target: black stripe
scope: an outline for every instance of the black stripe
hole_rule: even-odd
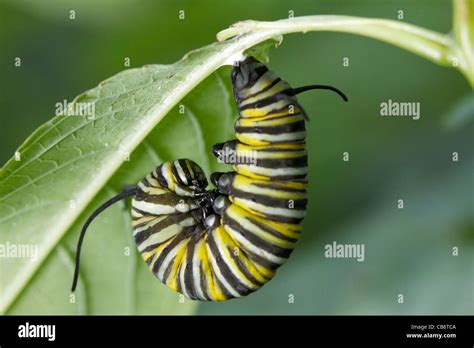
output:
[[[178,172],[176,167],[173,162],[171,166],[171,170],[174,177],[177,181],[179,185],[186,186],[187,186],[182,180]]]
[[[152,187],[152,185],[148,180],[146,177],[139,182],[142,184],[146,187]]]
[[[194,173],[191,173],[190,169],[188,168],[188,164],[186,160],[178,160],[184,173],[188,183],[191,185],[193,179]]]
[[[301,218],[289,217],[278,215],[269,214],[265,214],[265,218],[278,223],[283,223],[294,224],[296,225],[301,223],[304,218],[304,217]],[[246,208],[241,207],[244,209]]]
[[[230,189],[230,195],[233,198],[239,198],[243,199],[272,208],[279,208],[304,211],[306,210],[307,202],[306,198],[302,199],[278,198],[271,197],[267,195],[254,193],[255,192],[247,192],[242,190],[236,189],[233,185]],[[289,201],[293,201],[294,206],[290,209],[288,206]]]
[[[301,193],[303,194],[307,192],[306,189],[299,189],[295,188],[287,187],[283,185],[279,185],[272,180],[273,181],[259,181],[255,180],[252,184],[252,185],[263,188],[267,188],[280,191],[286,192],[290,192]]]
[[[166,284],[168,278],[171,272],[174,265],[174,264],[176,257],[169,262],[169,263],[164,273],[163,272],[163,277],[162,282]],[[177,275],[176,273],[175,277]]]
[[[273,87],[282,80],[278,76],[273,82],[264,88],[259,91],[249,95],[247,97],[243,98],[240,98],[239,96],[238,101],[239,103],[243,101],[254,97],[267,91]]]
[[[254,170],[259,167],[247,164],[236,164],[237,166],[237,173],[244,176],[244,174],[239,173],[240,168],[239,167],[239,166],[243,166],[249,171],[255,174],[264,178],[268,178],[269,180],[288,181],[295,181],[302,182],[306,183],[307,182],[306,178],[307,174],[303,174],[283,175],[264,175]]]
[[[256,247],[261,249],[271,254],[281,258],[288,258],[292,251],[292,249],[284,248],[275,245],[263,240],[259,237],[247,230],[235,220],[233,219],[226,213],[224,216],[224,224],[226,224],[238,233],[239,233],[252,244]]]
[[[192,217],[192,213],[188,212],[187,213],[175,214],[168,215],[168,216],[159,222],[145,230],[139,232],[134,236],[136,244],[139,245],[151,236],[172,225],[178,224],[188,218]],[[181,228],[185,228],[182,225]]]
[[[303,116],[304,118],[304,113],[300,112],[290,113],[288,112],[287,114],[274,116],[270,117],[266,116],[269,114],[262,116],[254,117],[255,119],[266,118],[261,120],[262,122],[264,121],[268,121],[279,120],[283,118],[287,118],[297,116]],[[239,120],[243,118],[244,119],[249,119],[249,117],[243,117],[241,116],[237,119]],[[279,109],[280,111],[288,109],[288,106],[286,106],[281,109]],[[295,105],[297,104],[292,104]]]
[[[142,192],[138,192],[133,199],[136,201],[142,201],[156,204],[160,205],[164,205],[172,207],[176,207],[181,201],[190,205],[198,205],[197,201],[193,197],[185,196],[180,196],[173,192],[168,192],[161,194],[153,194]]]
[[[235,133],[245,134],[246,133],[254,133],[263,134],[278,135],[305,131],[305,120],[300,120],[298,121],[279,125],[269,126],[241,126],[236,124],[234,128]],[[288,140],[284,141],[288,143]]]
[[[250,89],[257,82],[259,78],[265,74],[268,70],[268,68],[264,65],[262,65],[255,68],[249,72],[249,77],[248,81],[244,87],[239,90],[247,89]],[[255,64],[252,61],[251,65]],[[234,87],[235,90],[235,84],[233,87]],[[258,63],[260,62],[255,62]]]
[[[263,283],[257,280],[251,273],[242,261],[240,257],[234,254],[234,250],[229,246],[227,246],[227,249],[238,268],[250,281],[258,287],[262,286],[264,284]],[[239,255],[242,254],[246,257],[247,257],[245,251],[239,248]],[[256,289],[251,290],[255,292]]]
[[[154,214],[147,212],[145,212],[133,206],[133,202],[132,205],[132,210],[138,213],[144,215],[141,217],[150,216],[161,216],[164,214]]]
[[[286,241],[295,243],[297,240],[297,238],[288,237],[280,232],[261,222],[252,218],[246,218],[253,224],[254,224],[266,232],[278,238]]]
[[[207,294],[210,293],[210,290],[208,286],[207,277],[202,266],[202,262],[201,261],[199,265],[200,271],[200,283],[202,291],[204,295],[207,300],[211,300],[210,296]],[[212,270],[210,275],[212,276]]]
[[[239,104],[238,108],[239,108],[240,111],[257,108],[261,108],[272,104],[282,100],[287,100],[296,102],[296,98],[292,95],[288,93],[289,91],[288,89],[277,93],[265,98],[249,104],[243,105]]]
[[[306,114],[301,106],[295,101],[294,103],[287,105],[277,109],[273,109],[262,115],[257,117],[262,117],[269,116],[273,114],[281,113],[287,110],[287,114],[281,115],[280,115],[266,119],[266,120],[270,120],[278,118],[285,117],[288,115],[292,115],[292,116],[300,114],[300,112],[289,113],[289,106],[293,104],[295,111],[298,107],[306,120],[307,118]],[[239,116],[243,118],[247,118],[249,117],[245,117]]]
[[[300,168],[307,167],[308,163],[307,155],[298,157],[282,158],[277,158],[271,159],[267,158],[261,159],[257,159],[256,163],[256,167],[276,169],[285,168]]]
[[[214,233],[210,233],[208,240],[208,244],[210,248],[212,254],[216,260],[216,262],[222,275],[232,288],[238,293],[243,296],[249,293],[250,288],[245,285],[246,284],[241,283],[237,277],[235,277],[230,268],[225,261],[223,256],[218,249],[217,244],[214,239]]]
[[[186,255],[186,261],[184,273],[184,286],[189,296],[193,299],[198,299],[194,285],[193,268],[193,258],[196,244],[198,237],[197,233],[193,235],[187,244]]]
[[[180,271],[181,273],[182,261],[178,267],[176,275],[178,279],[177,280],[177,287],[176,291],[184,295],[183,290],[181,286],[181,283],[179,277]]]
[[[191,234],[195,227],[191,225],[191,227],[186,228],[174,237],[170,243],[162,250],[158,258],[154,264],[153,267],[152,272],[157,275],[158,271],[159,268],[162,263],[171,250],[183,240],[189,237],[190,233]],[[169,261],[172,262],[174,261]]]
[[[237,153],[240,151],[253,151],[270,153],[281,152],[290,152],[305,151],[305,141],[302,141],[298,142],[291,142],[291,144],[296,145],[300,144],[303,145],[299,148],[292,149],[290,148],[284,148],[280,146],[270,145],[266,145],[252,146],[246,145],[240,142],[239,143],[240,146],[244,146],[249,148],[248,150],[244,149],[241,149],[237,148]],[[238,142],[238,139],[234,141]]]
[[[152,255],[145,261],[147,264],[149,266],[153,260],[155,256],[155,254]]]
[[[255,254],[251,251],[246,251],[242,250],[242,247],[240,247],[241,251],[245,253],[245,254],[251,261],[260,265],[268,269],[273,270],[277,269],[281,265],[272,262],[256,254]],[[268,277],[263,274],[259,272],[265,279],[270,280],[273,276]],[[237,240],[236,243],[238,243]]]
[[[151,176],[156,180],[157,180],[161,187],[163,188],[167,188],[169,187],[168,183],[166,179],[162,174],[162,165],[159,165],[155,170],[151,172]],[[155,174],[156,171],[156,176]]]
[[[226,299],[234,298],[235,297],[231,294],[229,292],[218,278],[219,277],[215,276],[214,279],[215,284],[217,284]]]
[[[257,125],[269,122],[270,121],[280,121],[280,125],[292,123],[300,121],[304,121],[304,115],[299,112],[294,113],[289,113],[281,115],[275,116],[270,116],[272,117],[267,116],[247,117],[241,116],[237,117],[236,126],[240,126],[240,122],[244,121],[247,122],[251,121],[253,124]],[[269,126],[270,127],[274,127],[277,125]]]
[[[149,245],[149,246],[144,249],[143,250],[141,253],[149,252],[157,248],[161,245],[168,242],[172,237],[171,237],[166,240],[162,242]]]

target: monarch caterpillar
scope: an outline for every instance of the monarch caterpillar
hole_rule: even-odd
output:
[[[234,127],[236,139],[214,145],[213,154],[226,164],[232,164],[234,171],[213,173],[210,178],[215,188],[207,191],[208,181],[200,166],[187,158],[162,163],[135,186],[129,187],[97,208],[84,224],[77,244],[76,263],[72,291],[76,288],[78,277],[82,243],[88,226],[107,207],[127,197],[132,197],[131,207],[133,235],[139,251],[153,274],[170,288],[194,300],[220,301],[244,296],[258,289],[273,277],[277,268],[283,264],[292,252],[301,231],[301,224],[306,212],[307,162],[305,121],[308,117],[294,96],[309,89],[326,89],[335,91],[347,102],[347,97],[336,88],[324,85],[311,85],[293,89],[254,57],[249,57],[232,68],[231,79],[239,115]],[[230,159],[229,153],[236,155]]]

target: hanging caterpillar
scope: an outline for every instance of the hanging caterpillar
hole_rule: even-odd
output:
[[[309,89],[327,89],[336,92],[347,102],[346,96],[336,88],[324,85],[311,85],[293,89],[254,57],[249,57],[232,68],[231,79],[239,115],[234,127],[236,139],[215,145],[212,153],[224,163],[233,165],[234,172],[212,173],[211,180],[215,188],[207,191],[208,181],[200,166],[188,158],[162,163],[136,185],[126,189],[100,206],[86,221],[79,237],[72,291],[76,288],[79,273],[80,253],[86,230],[95,217],[112,204],[132,196],[131,208],[133,235],[139,251],[153,274],[170,288],[194,300],[220,301],[245,296],[258,289],[272,278],[277,270],[289,257],[301,232],[301,222],[306,214],[307,196],[307,162],[305,121],[308,117],[294,96]]]

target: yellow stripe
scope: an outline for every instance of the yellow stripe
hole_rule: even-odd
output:
[[[141,252],[142,256],[145,260],[146,261],[149,257],[150,256],[149,253],[154,253],[154,256],[152,261],[149,265],[149,270],[152,271],[155,263],[159,257],[165,247],[171,243],[172,239],[169,239],[169,240],[161,244],[151,251],[149,252]]]
[[[273,119],[269,120],[257,118],[256,117],[252,118],[239,118],[236,123],[236,126],[249,127],[265,126],[266,127],[283,125],[303,121],[305,117],[301,114],[296,114],[286,117],[280,117]]]
[[[267,279],[267,281],[271,280],[273,276],[274,276],[276,271],[274,270],[269,269],[255,262],[253,263],[258,272]]]
[[[260,93],[254,96],[249,98],[245,98],[240,104],[241,106],[256,102],[256,101],[261,100],[267,98],[288,88],[289,88],[289,86],[287,82],[281,80],[276,84],[268,90],[262,93]],[[271,80],[265,85],[267,86],[275,80]]]
[[[256,218],[241,208],[234,204],[229,207],[226,212],[232,219],[236,221],[245,229],[256,236],[270,243],[281,247],[290,249],[294,248],[295,243],[281,239],[263,230],[259,227],[251,222],[251,220],[247,219],[249,217]],[[264,224],[268,226],[265,222]]]
[[[298,238],[302,229],[301,224],[281,223],[272,221],[265,218],[261,218],[250,213],[234,204],[227,209],[234,209],[238,211],[234,214],[240,214],[244,217],[253,219],[262,224],[267,226],[272,229],[273,229],[286,236],[292,238]]]
[[[237,143],[236,149],[237,151],[242,150],[247,150],[245,151],[253,150],[257,151],[262,150],[274,149],[279,150],[304,150],[306,145],[304,141],[303,142],[293,143],[288,143],[276,144],[269,146],[264,146],[252,147],[245,144],[239,143]]]
[[[262,180],[270,180],[270,178],[268,176],[262,175],[257,174],[253,172],[248,169],[249,167],[245,165],[233,165],[233,169],[240,174],[253,178],[259,179]]]
[[[180,267],[183,256],[186,253],[187,245],[189,238],[180,246],[178,251],[177,253],[171,262],[173,262],[172,269],[168,277],[165,281],[165,284],[170,288],[175,291],[177,291],[178,279],[179,281],[178,273],[179,267]]]
[[[136,226],[137,225],[142,223],[151,221],[152,220],[158,218],[155,216],[143,216],[137,219],[133,219],[131,222],[132,227]]]
[[[216,231],[216,235],[219,239],[220,242],[226,246],[230,247],[233,251],[237,248],[239,252],[237,256],[247,270],[255,279],[261,283],[264,283],[268,280],[260,274],[253,264],[247,257],[242,249],[240,249],[236,243],[223,227],[221,227]],[[228,264],[234,271],[239,277],[244,279],[255,287],[258,286],[249,279],[241,272],[233,258],[227,248],[223,248],[226,256],[226,260],[229,260]]]
[[[246,144],[251,145],[266,145],[270,144],[270,142],[262,140],[260,140],[256,138],[247,136],[247,135],[240,133],[236,133],[236,138],[240,141]],[[256,136],[256,134],[252,135],[255,136]]]
[[[254,85],[249,88],[246,88],[240,91],[239,94],[241,98],[247,98],[248,96],[256,93],[259,92],[269,85],[276,79],[279,77],[273,72],[269,70],[269,71],[265,72],[254,84]],[[252,67],[255,69],[261,66],[263,66],[263,64],[256,64]]]
[[[272,117],[282,116],[286,116],[290,114],[288,109],[284,109],[278,112],[267,113],[272,109],[268,110],[264,108],[260,108],[258,109],[250,109],[242,110],[240,114],[241,117],[260,117],[265,116],[269,118]],[[302,112],[301,108],[295,103],[293,103],[294,107],[292,115],[293,114],[297,114]]]
[[[165,162],[162,166],[161,169],[163,175],[167,180],[168,185],[168,189],[174,192],[175,190],[176,180],[175,182],[174,177],[171,170],[171,165],[173,165],[169,162]]]
[[[209,296],[211,300],[217,301],[221,301],[226,300],[226,296],[222,292],[218,285],[214,281],[213,272],[210,266],[209,256],[207,250],[206,245],[207,241],[201,244],[199,248],[198,255],[198,259],[200,260],[207,285],[207,289],[201,289]]]
[[[267,196],[274,198],[283,199],[293,200],[298,199],[302,199],[306,198],[306,192],[298,192],[277,190],[272,188],[264,188],[254,184],[271,185],[275,185],[284,189],[286,188],[291,189],[298,189],[305,190],[305,184],[300,183],[282,182],[280,181],[277,185],[272,181],[263,181],[252,179],[242,175],[236,175],[233,182],[233,187],[241,191],[259,194]]]

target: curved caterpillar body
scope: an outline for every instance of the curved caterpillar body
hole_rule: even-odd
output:
[[[277,269],[286,261],[293,250],[301,231],[301,222],[306,214],[307,156],[305,145],[305,113],[294,96],[304,90],[317,88],[334,89],[326,86],[311,86],[293,89],[256,59],[249,57],[233,68],[231,76],[239,115],[234,127],[236,139],[215,145],[212,151],[222,162],[233,165],[234,171],[225,173],[213,173],[210,178],[216,189],[206,190],[208,182],[201,168],[191,160],[183,159],[163,163],[132,188],[113,198],[100,207],[86,222],[78,246],[74,290],[77,280],[80,247],[85,231],[92,220],[103,210],[111,204],[126,197],[132,196],[132,220],[133,234],[139,251],[154,275],[170,288],[183,294],[191,299],[219,301],[244,296],[258,289],[273,277]]]

